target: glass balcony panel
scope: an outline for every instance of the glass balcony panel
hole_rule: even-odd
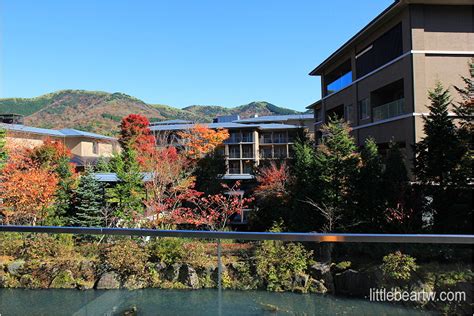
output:
[[[399,99],[373,108],[374,123],[376,121],[377,121],[386,119],[404,114],[406,112],[404,99]]]
[[[327,85],[327,95],[334,93],[346,87],[352,83],[352,71],[349,71],[337,79]]]

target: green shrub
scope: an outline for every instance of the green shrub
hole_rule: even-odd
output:
[[[23,239],[21,233],[3,233],[1,234],[0,235],[0,256],[17,256],[23,246]]]
[[[141,245],[130,239],[117,240],[116,243],[109,246],[105,251],[105,261],[110,268],[117,272],[123,277],[131,275],[139,275],[143,273],[148,259],[148,255]]]
[[[43,259],[47,258],[62,259],[62,258],[69,259],[73,259],[75,255],[73,235],[61,234],[57,235],[37,234],[26,238],[20,253],[21,257],[28,259]]]
[[[168,265],[181,262],[186,253],[184,247],[184,240],[177,238],[157,238],[148,244],[148,249],[150,256],[150,260],[154,262],[160,262],[164,263]]]
[[[404,254],[398,251],[387,255],[383,257],[383,263],[381,267],[384,275],[390,279],[406,281],[410,279],[412,272],[416,271],[418,267],[416,264],[416,259],[408,255]]]
[[[346,270],[350,268],[352,264],[351,261],[342,261],[338,263],[333,267],[338,271],[342,271]]]
[[[280,241],[263,241],[256,251],[256,266],[257,274],[268,290],[273,291],[283,291],[292,289],[293,276],[298,273],[303,273],[309,265],[313,263],[312,258],[312,252],[305,249],[303,245],[294,243],[284,243]],[[281,231],[281,223],[273,226],[271,231],[276,232]]]

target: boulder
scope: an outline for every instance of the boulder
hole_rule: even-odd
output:
[[[293,281],[293,287],[296,288],[307,288],[309,279],[309,275],[302,273],[298,273],[294,276]]]
[[[49,287],[49,288],[64,289],[68,289],[75,288],[76,286],[76,282],[72,273],[70,270],[66,270],[59,272],[53,279]]]
[[[15,276],[19,276],[21,275],[23,271],[22,271],[25,265],[25,261],[23,260],[16,260],[12,262],[10,262],[7,266],[7,270],[11,275]]]
[[[345,295],[360,297],[367,297],[370,292],[370,288],[375,288],[379,287],[380,283],[380,279],[379,275],[376,270],[368,270],[363,272],[359,272],[352,269],[349,269],[341,273],[337,273],[334,279],[335,289],[335,293]]]
[[[104,272],[106,273],[102,274],[98,281],[96,285],[96,289],[116,289],[120,288],[120,279],[118,274],[114,272]]]
[[[331,266],[330,264],[322,263],[315,263],[310,267],[308,271],[310,276],[314,279],[317,280],[321,280],[324,282],[324,286],[329,293],[333,293],[335,292],[334,285],[334,280],[333,276],[331,272]]]
[[[123,286],[127,289],[132,290],[144,288],[147,286],[146,282],[134,275],[132,275],[128,277]]]
[[[309,291],[312,293],[325,294],[329,292],[325,284],[322,280],[312,279],[310,281],[309,287]]]
[[[194,268],[187,264],[184,264],[180,267],[179,272],[178,281],[187,286],[191,287],[192,289],[196,289],[200,288],[199,278]]]
[[[181,264],[180,263],[176,263],[174,264],[169,266],[165,268],[164,273],[164,278],[169,281],[174,282],[178,281],[179,273],[181,266]]]

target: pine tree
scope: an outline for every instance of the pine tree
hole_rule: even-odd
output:
[[[347,124],[334,118],[330,120],[328,124],[322,127],[323,138],[316,150],[315,161],[318,171],[322,194],[322,201],[329,206],[344,208],[348,198],[353,190],[360,160],[360,156],[357,152],[357,148],[353,139],[350,135],[350,129]]]
[[[143,177],[140,171],[140,167],[136,157],[136,153],[130,146],[114,159],[114,168],[119,181],[113,189],[112,192],[113,196],[118,202],[116,213],[118,217],[128,222],[132,221],[134,214],[143,212],[143,205],[142,201],[144,196],[144,190],[142,181]]]
[[[7,159],[7,151],[5,147],[6,145],[6,130],[1,128],[0,129],[0,171],[6,163]]]
[[[361,161],[362,161],[355,191],[354,198],[357,202],[357,209],[358,214],[353,215],[360,218],[364,223],[363,227],[372,231],[374,229],[380,229],[383,219],[384,201],[382,196],[386,193],[382,191],[382,180],[383,166],[376,142],[373,138],[367,138],[361,152]]]
[[[424,137],[416,146],[415,172],[418,180],[425,184],[435,184],[442,189],[451,184],[458,164],[463,153],[462,147],[460,143],[452,117],[449,116],[449,106],[451,103],[451,98],[448,90],[444,88],[438,81],[433,91],[429,91],[429,97],[431,104],[428,108],[430,112],[428,116],[423,118],[424,122]]]
[[[399,204],[404,202],[405,194],[408,188],[409,182],[405,160],[398,144],[392,139],[390,143],[384,163],[385,165],[385,169],[382,176],[383,185],[382,190],[386,200],[386,208],[395,208]]]
[[[71,220],[73,225],[77,226],[88,227],[95,226],[99,227],[104,225],[104,219],[101,212],[103,206],[103,193],[101,185],[95,178],[91,168],[87,167],[86,171],[80,178],[78,186],[74,193],[75,193],[75,202],[74,208],[75,212]]]

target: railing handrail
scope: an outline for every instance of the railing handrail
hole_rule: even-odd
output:
[[[7,225],[0,225],[0,232],[40,233],[59,234],[113,235],[138,236],[165,237],[198,238],[201,239],[227,239],[250,240],[273,240],[288,241],[311,242],[351,242],[374,243],[421,243],[444,244],[474,244],[474,235],[450,235],[428,234],[380,234],[324,233],[308,233],[286,232],[282,233],[262,232],[238,232],[179,230],[167,230],[123,228],[81,227],[45,226],[29,226]]]

